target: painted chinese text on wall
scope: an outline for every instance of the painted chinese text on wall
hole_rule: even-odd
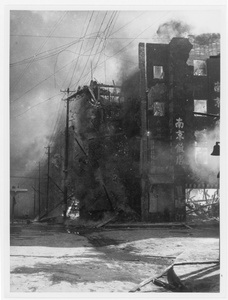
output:
[[[176,165],[178,165],[182,166],[184,163],[184,124],[183,119],[179,117],[180,118],[176,118],[175,126],[176,130],[175,132],[176,142],[177,142],[175,147],[176,153]]]

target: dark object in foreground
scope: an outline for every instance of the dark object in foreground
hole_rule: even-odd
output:
[[[174,271],[173,268],[176,264],[176,266],[184,265],[203,264],[219,264],[219,261],[215,260],[217,261],[206,261],[190,262],[174,263],[165,269],[165,271],[160,275],[156,277],[151,277],[147,279],[142,282],[137,286],[129,291],[129,292],[133,292],[140,291],[141,288],[147,284],[151,282],[156,285],[158,286],[174,292],[190,292],[187,288],[181,281]],[[168,283],[162,281],[159,279],[163,277],[166,276],[167,278]]]

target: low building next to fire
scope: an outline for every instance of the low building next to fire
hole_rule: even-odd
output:
[[[143,221],[184,221],[186,216],[186,198],[189,193],[199,191],[205,188],[218,191],[218,178],[219,164],[218,157],[211,156],[215,143],[219,141],[220,82],[220,48],[219,40],[202,45],[192,42],[186,38],[173,38],[169,44],[139,43],[139,52],[140,86],[141,110],[141,185],[142,189],[141,202],[141,216]]]

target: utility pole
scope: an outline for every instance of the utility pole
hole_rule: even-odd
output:
[[[66,119],[65,138],[65,151],[64,170],[64,209],[63,214],[65,219],[66,218],[67,208],[68,188],[67,187],[68,169],[68,161],[69,143],[69,103],[71,99],[75,97],[75,94],[74,94],[70,96],[69,95],[70,92],[76,92],[74,91],[70,91],[69,88],[65,91],[61,91],[61,92],[65,92],[67,93],[67,97],[65,100],[67,105],[66,108]]]
[[[48,213],[49,197],[49,181],[50,175],[49,177],[50,162],[50,146],[46,147],[44,147],[48,149],[47,156],[48,154],[48,161],[47,168],[48,166],[47,173],[47,191],[46,206],[46,212]]]
[[[34,219],[36,215],[36,203],[35,205],[36,197],[36,189],[35,191],[36,187],[36,179],[34,179]]]
[[[39,182],[38,191],[38,195],[39,209],[39,220],[40,218],[40,161],[39,163]]]

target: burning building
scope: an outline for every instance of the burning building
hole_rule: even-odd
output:
[[[184,221],[186,217],[186,208],[192,198],[197,199],[198,203],[205,203],[207,199],[206,207],[210,207],[211,201],[218,192],[218,159],[211,155],[214,146],[219,140],[220,84],[220,70],[219,41],[212,43],[206,43],[202,39],[197,41],[191,41],[187,38],[178,37],[171,40],[169,44],[139,44],[139,71],[132,75],[120,86],[113,84],[103,84],[92,80],[89,86],[79,87],[74,97],[79,97],[71,105],[69,135],[69,165],[68,188],[79,202],[80,217],[99,219],[106,212],[124,211],[124,221],[126,215],[134,215],[134,219],[151,222],[174,221]]]
[[[140,93],[141,103],[141,153],[140,162],[142,195],[141,196],[141,216],[143,221],[181,221],[186,219],[186,194],[191,189],[218,189],[218,160],[210,155],[214,144],[219,141],[220,80],[220,54],[219,41],[203,44],[186,38],[178,37],[171,40],[169,44],[139,44]]]

